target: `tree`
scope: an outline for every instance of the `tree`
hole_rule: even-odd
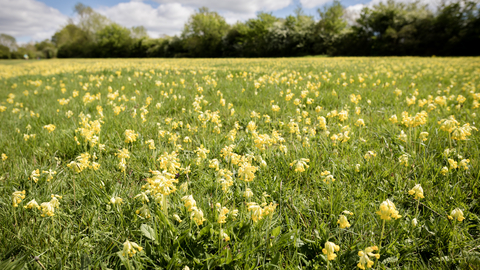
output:
[[[191,15],[188,21],[185,25],[182,34],[182,39],[184,40],[186,49],[192,56],[199,57],[220,57],[222,53],[221,47],[222,39],[227,33],[230,27],[226,22],[225,19],[216,12],[210,11],[207,7],[203,7]]]
[[[11,51],[15,51],[17,48],[17,46],[16,39],[12,36],[5,34],[0,34],[0,45],[2,45],[6,47]]]
[[[95,51],[97,57],[125,57],[129,56],[129,51],[132,44],[132,39],[130,35],[131,34],[130,30],[115,23],[112,23],[96,33],[97,40],[96,49],[96,53]]]

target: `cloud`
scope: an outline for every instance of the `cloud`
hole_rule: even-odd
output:
[[[179,34],[182,30],[189,17],[194,11],[194,9],[190,7],[185,7],[178,3],[172,3],[162,4],[155,8],[148,4],[138,1],[133,1],[126,3],[121,3],[111,7],[102,7],[97,10],[100,13],[106,16],[113,21],[127,27],[138,26],[143,26],[147,29],[148,33],[151,37],[156,38],[164,34],[171,35]]]
[[[272,11],[278,10],[284,8],[288,6],[292,3],[292,0],[264,0],[260,1],[256,0],[245,0],[241,1],[235,0],[220,0],[222,1],[214,0],[154,0],[154,1],[162,4],[171,3],[178,3],[183,5],[192,7],[197,8],[205,6],[215,11],[228,13],[231,14],[255,14],[256,12],[263,11],[267,12]]]
[[[312,8],[321,6],[327,3],[332,2],[332,0],[300,0],[300,2],[304,8]]]
[[[48,6],[46,4],[33,0],[2,0],[0,11],[0,33],[3,33],[11,35],[18,39],[24,37],[29,36],[33,40],[38,41],[49,38],[67,22],[68,17],[62,14],[58,10]]]

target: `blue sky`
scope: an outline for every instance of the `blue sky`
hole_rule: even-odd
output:
[[[155,38],[165,35],[172,35],[179,34],[188,18],[199,7],[205,6],[220,13],[225,18],[227,22],[232,24],[238,21],[244,21],[250,18],[254,18],[258,12],[270,12],[277,17],[283,17],[293,14],[296,7],[301,6],[306,14],[318,17],[316,10],[326,5],[331,4],[333,0],[228,0],[150,0],[146,1],[138,0],[85,0],[81,1],[55,0],[0,0],[0,33],[5,33],[14,36],[19,43],[49,39],[57,31],[67,24],[69,19],[75,17],[74,8],[75,4],[79,2],[91,7],[98,12],[106,16],[111,20],[126,27],[138,26],[143,25],[147,29],[149,36]],[[358,13],[364,5],[371,5],[386,0],[344,0],[340,2],[350,11]],[[440,1],[438,0],[421,0],[425,1]],[[401,1],[413,1],[411,0],[397,0]]]

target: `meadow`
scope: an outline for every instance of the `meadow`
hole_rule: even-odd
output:
[[[479,144],[478,122],[480,102],[480,58],[305,58],[274,59],[128,59],[64,60],[0,62],[0,269],[401,269],[480,269]]]

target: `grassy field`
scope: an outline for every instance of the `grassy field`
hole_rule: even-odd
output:
[[[0,62],[0,269],[360,269],[480,269],[479,144],[477,126],[480,96],[480,58],[289,58],[285,59],[115,59]]]

